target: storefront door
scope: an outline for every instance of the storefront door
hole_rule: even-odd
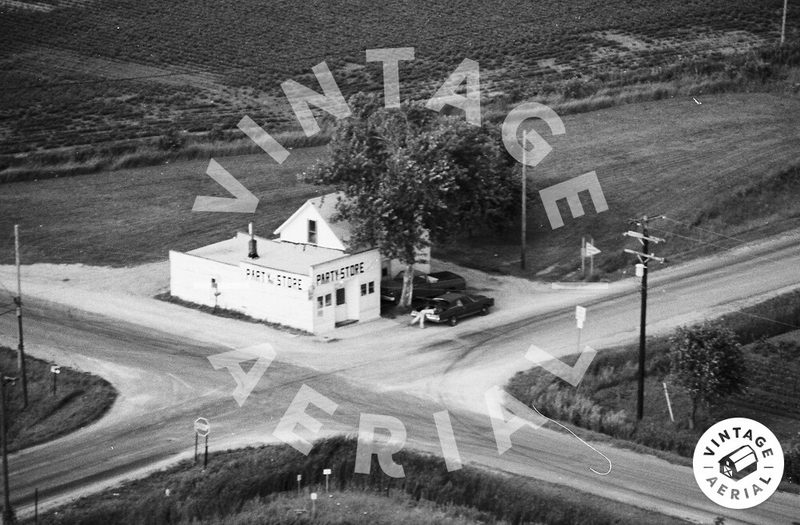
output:
[[[336,288],[335,322],[338,323],[344,321],[348,319],[347,311],[346,296],[345,288]]]

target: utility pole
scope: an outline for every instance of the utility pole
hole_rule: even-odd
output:
[[[17,296],[14,300],[16,307],[16,313],[18,321],[19,342],[18,345],[18,371],[22,377],[23,400],[23,408],[27,408],[28,404],[28,396],[26,366],[24,352],[22,313],[21,278],[19,240],[19,230],[18,225],[14,225],[15,245],[15,257],[17,273]]]
[[[646,318],[648,262],[652,259],[662,263],[666,260],[649,253],[650,242],[657,243],[664,242],[664,239],[649,236],[647,226],[648,218],[645,214],[641,219],[633,221],[641,226],[641,232],[628,231],[624,235],[637,238],[642,245],[642,252],[625,249],[624,252],[637,255],[640,262],[637,266],[637,271],[636,275],[641,277],[641,299],[639,352],[637,398],[637,420],[643,420],[644,389],[645,375],[646,345]]]
[[[787,14],[788,0],[784,0],[783,15],[782,19],[781,34],[780,46],[784,46],[783,45],[785,41],[785,32],[786,20]]]
[[[521,269],[526,269],[526,228],[527,212],[526,178],[527,145],[528,143],[527,132],[523,132],[523,138],[522,143],[523,147],[522,156],[522,174],[521,197]]]
[[[6,394],[5,387],[7,381],[13,381],[13,378],[7,378],[0,370],[0,437],[2,440],[0,447],[2,451],[2,471],[3,481],[4,503],[2,514],[2,519],[4,524],[15,523],[15,516],[10,503],[10,495],[8,471],[7,440]]]

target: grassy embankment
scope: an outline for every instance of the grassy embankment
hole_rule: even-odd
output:
[[[28,408],[23,408],[22,382],[17,367],[16,351],[0,346],[0,375],[17,378],[17,382],[7,385],[8,435],[8,449],[12,452],[57,438],[90,424],[107,412],[114,403],[116,392],[110,384],[99,377],[63,367],[57,378],[56,393],[52,392],[53,376],[50,370],[51,363],[26,356],[26,366],[28,382]]]
[[[39,523],[80,524],[177,523],[273,524],[338,523],[373,524],[388,523],[463,523],[620,524],[671,524],[683,521],[550,483],[509,475],[495,474],[469,466],[447,473],[443,459],[404,450],[393,456],[404,468],[405,478],[389,478],[379,469],[375,459],[369,475],[354,473],[356,444],[354,439],[336,437],[317,442],[307,457],[285,445],[232,451],[211,455],[206,472],[186,461],[168,470],[77,501],[43,517]],[[327,498],[322,470],[326,467],[332,469],[331,484],[333,498]],[[311,515],[310,492],[318,492],[316,520]],[[302,475],[302,495],[296,496],[298,474]]]
[[[783,445],[785,456],[784,488],[800,491],[800,345],[797,336],[800,325],[800,291],[796,291],[720,318],[719,322],[733,330],[742,344],[747,368],[747,392],[724,400],[720,405],[701,411],[696,429],[690,430],[688,422],[691,404],[685,391],[671,383],[669,375],[669,336],[650,337],[647,344],[644,420],[636,425],[636,391],[638,368],[638,343],[602,351],[594,360],[580,385],[574,388],[539,368],[519,373],[509,381],[508,391],[523,402],[534,405],[544,414],[584,428],[690,458],[700,435],[715,422],[730,417],[748,417],[761,422],[773,431]],[[669,418],[662,382],[667,382],[676,420],[673,424]],[[789,338],[773,339],[785,333]]]
[[[524,6],[511,4],[500,10],[475,0],[456,6],[439,5],[433,13],[426,2],[376,7],[370,2],[330,2],[315,6],[315,17],[308,17],[306,5],[285,5],[279,13],[262,3],[246,0],[220,10],[204,1],[180,6],[147,0],[133,4],[62,4],[48,12],[9,8],[0,23],[0,69],[3,73],[0,106],[4,108],[0,129],[0,180],[64,175],[257,150],[235,127],[245,114],[272,132],[297,130],[293,115],[278,86],[289,78],[315,87],[311,68],[325,59],[343,93],[383,90],[382,68],[364,60],[364,49],[414,46],[415,60],[401,62],[402,96],[423,101],[448,77],[462,57],[479,61],[487,121],[498,122],[516,102],[535,99],[553,106],[561,115],[645,100],[733,91],[797,92],[799,55],[796,32],[800,15],[789,9],[787,45],[776,49],[781,1],[712,0],[703,2],[645,0],[633,6],[620,0],[599,6],[590,0],[546,1]]]
[[[434,247],[434,256],[484,270],[552,280],[578,278],[580,238],[591,235],[602,251],[594,260],[602,278],[616,278],[632,267],[631,257],[622,254],[622,249],[633,245],[620,234],[629,228],[627,220],[645,213],[665,214],[669,219],[651,221],[651,234],[668,239],[655,250],[669,259],[668,265],[729,248],[800,225],[800,205],[794,196],[800,193],[800,178],[796,167],[800,102],[767,94],[731,94],[703,97],[701,106],[686,98],[636,104],[565,117],[567,136],[550,138],[554,150],[546,160],[529,172],[532,189],[529,207],[529,269],[520,273],[517,227],[499,235],[457,238],[452,244]],[[263,154],[223,158],[220,163],[262,201],[253,217],[190,212],[196,195],[227,195],[226,191],[205,174],[207,162],[193,161],[93,175],[3,185],[0,194],[0,231],[11,232],[15,223],[21,224],[22,263],[47,262],[121,266],[163,260],[170,249],[185,250],[228,237],[252,220],[259,235],[269,234],[307,198],[323,193],[326,189],[298,183],[296,176],[327,155],[324,147],[296,149],[281,166]],[[551,231],[535,190],[595,169],[610,208],[599,215],[584,198],[585,217],[571,219],[564,209],[565,226]],[[0,263],[13,263],[13,237],[0,235]]]

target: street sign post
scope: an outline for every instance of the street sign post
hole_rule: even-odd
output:
[[[52,389],[52,393],[55,397],[57,390],[57,376],[61,373],[60,366],[56,365],[52,365],[50,368],[50,373],[51,371],[53,378]]]
[[[323,475],[325,476],[326,480],[326,493],[330,492],[329,491],[329,477],[332,473],[331,469],[327,468],[323,470]]]
[[[576,314],[577,327],[582,330],[586,317],[586,307],[576,306],[576,311],[575,316]]]
[[[576,306],[576,310],[575,313],[578,332],[577,345],[577,350],[580,355],[581,351],[581,347],[580,349],[581,341],[581,334],[583,326],[585,322],[586,316],[586,307]]]
[[[205,442],[204,469],[206,469],[208,457],[208,436],[210,432],[210,422],[205,418],[200,417],[194,421],[195,441],[195,451],[194,460],[197,464],[198,442],[199,437],[205,437]]]

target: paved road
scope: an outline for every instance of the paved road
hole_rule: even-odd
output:
[[[447,409],[451,415],[461,459],[564,484],[610,498],[705,523],[724,515],[729,523],[789,523],[800,514],[800,497],[778,494],[754,510],[732,511],[713,505],[696,487],[689,468],[672,465],[653,457],[602,445],[594,445],[614,462],[611,475],[600,477],[588,469],[604,470],[605,461],[573,437],[554,430],[553,423],[513,434],[513,449],[499,456],[482,395],[492,385],[503,385],[512,372],[529,367],[523,353],[532,342],[558,356],[574,352],[574,304],[590,307],[584,342],[597,348],[636,337],[638,316],[635,282],[617,284],[603,295],[573,292],[545,294],[527,309],[498,311],[487,317],[471,319],[455,328],[440,327],[418,330],[390,320],[338,332],[336,342],[279,334],[258,325],[214,318],[147,299],[109,296],[83,309],[101,310],[104,300],[112,317],[42,300],[48,287],[31,286],[27,297],[26,342],[31,352],[64,364],[102,373],[120,389],[121,397],[108,416],[96,424],[51,443],[17,453],[10,459],[13,499],[19,507],[29,504],[35,487],[50,504],[143,469],[192,455],[191,421],[200,414],[212,420],[212,449],[269,441],[278,420],[303,383],[340,404],[332,418],[315,411],[327,431],[351,431],[358,427],[359,414],[366,412],[397,416],[407,427],[409,446],[440,453],[433,413]],[[707,315],[734,310],[767,294],[797,286],[800,245],[798,235],[652,275],[650,319],[654,331]],[[268,339],[279,350],[277,358],[242,408],[230,395],[234,383],[228,372],[212,370],[206,356]],[[15,330],[13,317],[0,317],[0,343],[13,343]],[[131,305],[131,313],[122,320],[113,304]]]

